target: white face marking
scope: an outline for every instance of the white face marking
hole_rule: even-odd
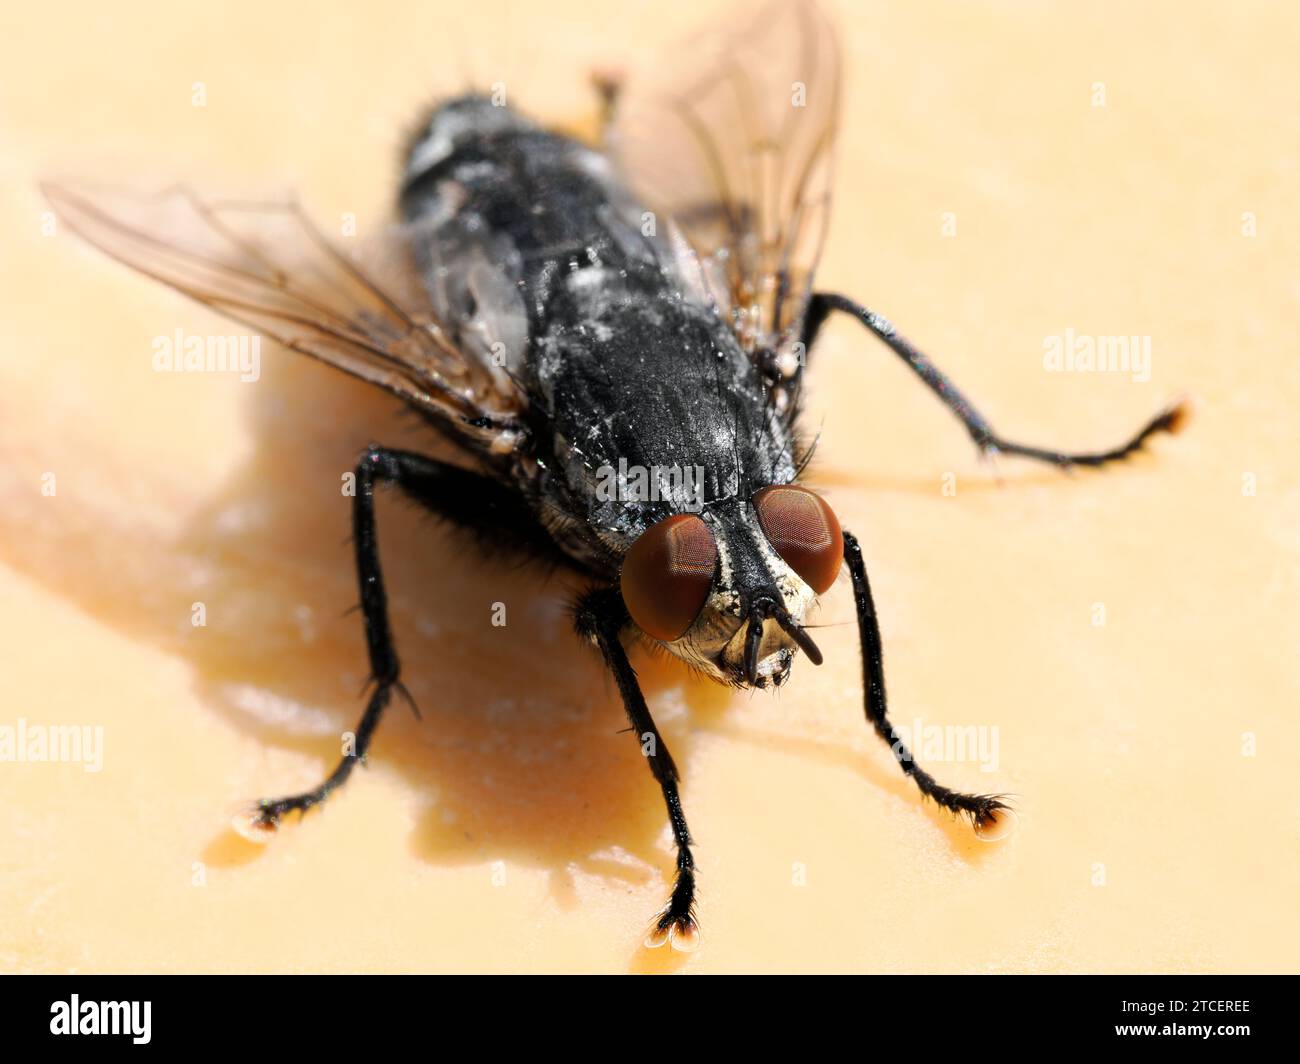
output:
[[[734,571],[729,549],[715,518],[707,512],[702,515],[714,533],[719,557],[718,575],[700,616],[689,630],[675,642],[661,644],[673,653],[715,679],[729,683],[733,677],[719,668],[719,659],[725,665],[739,669],[742,663],[747,626],[741,614],[740,594],[735,588]],[[751,520],[767,569],[790,617],[798,625],[803,626],[816,600],[816,594],[778,555]],[[765,621],[759,653],[759,676],[769,680],[782,675],[789,668],[796,645],[774,619]]]

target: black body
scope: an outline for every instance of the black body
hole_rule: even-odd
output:
[[[521,353],[505,352],[514,382],[528,394],[527,423],[532,452],[544,471],[536,483],[538,513],[562,548],[597,575],[613,578],[625,548],[651,525],[679,509],[670,498],[602,500],[594,489],[597,471],[620,464],[659,469],[701,468],[704,505],[713,509],[795,476],[796,454],[790,419],[771,410],[764,376],[716,311],[692,294],[665,242],[643,232],[645,208],[620,186],[607,159],[584,144],[544,130],[486,97],[469,96],[436,108],[409,149],[399,209],[414,234],[415,259],[442,317],[460,322],[459,343],[486,313],[470,292],[438,293],[437,270],[464,278],[476,263],[491,263],[503,284],[482,287],[517,296],[485,311],[500,336],[527,334]],[[505,321],[525,316],[526,326]]]

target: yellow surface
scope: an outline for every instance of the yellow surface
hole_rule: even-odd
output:
[[[591,110],[585,70],[642,56],[701,20],[702,3],[375,3],[350,23],[338,5],[42,3],[9,12],[1,39],[0,286],[0,596],[4,689],[0,721],[103,726],[103,771],[62,764],[0,764],[0,969],[52,971],[599,970],[1184,971],[1300,969],[1297,756],[1300,482],[1297,477],[1300,113],[1294,52],[1300,18],[1287,4],[841,4],[848,77],[835,222],[820,281],[871,302],[927,348],[1010,437],[1076,447],[1113,444],[1176,393],[1195,403],[1190,430],[1118,470],[1071,476],[1006,459],[999,487],[958,426],[886,351],[848,323],[835,324],[816,353],[809,423],[822,429],[817,481],[865,545],[883,622],[892,705],[898,721],[997,729],[997,771],[967,761],[930,766],[952,785],[1017,793],[1021,827],[1007,843],[986,846],[921,802],[863,723],[851,600],[844,580],[824,603],[821,670],[802,662],[780,695],[735,695],[639,657],[650,703],[678,760],[701,868],[702,949],[690,958],[638,947],[672,867],[661,802],[597,660],[567,633],[570,584],[480,559],[408,508],[385,502],[380,525],[399,644],[423,722],[398,709],[382,726],[370,765],[328,807],[259,850],[225,828],[237,802],[314,784],[359,714],[364,661],[339,479],[367,440],[422,446],[423,436],[380,395],[285,353],[269,353],[258,385],[149,371],[154,335],[217,328],[201,311],[60,236],[43,235],[38,176],[77,174],[267,193],[295,186],[326,222],[350,210],[365,230],[388,208],[401,132],[431,92],[499,80],[536,114],[568,121]],[[1152,378],[1043,372],[1043,338],[1066,331],[1152,337]],[[495,601],[508,604],[508,627],[490,626]],[[206,603],[207,627],[190,625],[193,602]]]

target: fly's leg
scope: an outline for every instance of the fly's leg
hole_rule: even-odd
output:
[[[401,694],[415,711],[415,705],[400,682],[400,663],[393,641],[379,556],[374,509],[374,493],[377,485],[392,485],[416,502],[460,525],[500,531],[515,546],[528,546],[542,532],[534,527],[523,503],[506,488],[475,473],[410,452],[370,446],[356,467],[352,523],[353,541],[370,671],[368,685],[374,687],[350,748],[331,773],[317,788],[292,796],[259,800],[236,823],[237,830],[251,838],[262,839],[272,832],[287,812],[303,812],[322,802],[347,780],[357,764],[364,761],[375,731],[395,691]]]
[[[590,83],[597,96],[599,105],[598,120],[598,137],[601,142],[605,141],[612,128],[624,87],[624,74],[616,68],[604,67],[592,71],[590,75]]]
[[[958,792],[943,786],[918,765],[888,718],[881,636],[860,546],[856,538],[846,530],[843,534],[846,564],[852,580],[861,646],[866,717],[877,733],[890,747],[904,773],[912,778],[922,793],[949,811],[969,817],[978,834],[987,839],[1001,837],[1000,830],[1011,815],[1002,795],[975,795]]]
[[[691,841],[678,789],[678,771],[651,715],[621,640],[621,634],[630,621],[618,589],[598,589],[587,594],[578,602],[575,625],[579,634],[595,642],[616,679],[632,729],[663,794],[677,850],[676,878],[669,902],[658,915],[645,941],[647,946],[658,947],[667,944],[683,952],[693,951],[699,944],[699,931],[694,912],[695,866],[690,846]]]
[[[853,316],[904,360],[921,379],[961,421],[981,452],[985,454],[1003,453],[1017,455],[1053,464],[1063,468],[1074,466],[1099,466],[1124,458],[1141,449],[1149,437],[1160,432],[1177,432],[1185,422],[1188,412],[1183,404],[1176,404],[1154,417],[1126,443],[1110,450],[1084,453],[1072,453],[1014,443],[998,435],[967,399],[930,359],[899,334],[888,320],[844,296],[828,293],[817,293],[811,298],[805,320],[803,342],[807,351],[830,312],[839,311]]]

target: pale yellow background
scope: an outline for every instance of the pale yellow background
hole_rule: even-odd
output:
[[[702,951],[690,958],[637,947],[672,867],[661,802],[595,656],[569,636],[565,602],[575,585],[481,559],[410,509],[385,501],[380,525],[399,644],[423,721],[398,708],[382,726],[370,765],[327,808],[258,850],[225,829],[235,803],[316,783],[359,714],[363,651],[339,480],[367,440],[423,447],[424,436],[382,396],[282,352],[268,352],[259,384],[150,372],[153,336],[220,328],[209,316],[42,226],[37,177],[75,174],[161,185],[180,177],[223,191],[277,193],[294,186],[329,228],[347,211],[371,228],[389,208],[401,133],[428,98],[476,77],[552,121],[583,122],[592,112],[586,70],[642,57],[707,16],[702,3],[402,3],[274,4],[11,4],[0,37],[0,293],[0,620],[4,723],[85,723],[105,728],[105,768],[0,764],[0,969],[51,971],[1137,971],[1300,969],[1297,754],[1300,481],[1297,477],[1300,123],[1299,18],[1288,4],[840,4],[848,77],[835,222],[820,281],[871,302],[932,353],[1008,436],[1074,447],[1112,445],[1177,393],[1196,405],[1190,430],[1119,469],[1073,476],[1005,459],[999,488],[958,426],[882,347],[845,322],[816,351],[808,424],[823,432],[816,479],[866,548],[883,622],[892,705],[898,721],[997,728],[999,765],[932,764],[946,782],[1019,795],[1019,833],[991,847],[923,805],[864,724],[851,601],[844,581],[825,600],[822,669],[801,663],[780,695],[735,695],[640,657],[647,693],[680,766],[701,869]],[[1043,338],[1064,331],[1152,336],[1153,380],[1043,372]],[[489,626],[492,602],[508,604],[508,627]],[[207,603],[207,627],[190,626],[194,601]]]

